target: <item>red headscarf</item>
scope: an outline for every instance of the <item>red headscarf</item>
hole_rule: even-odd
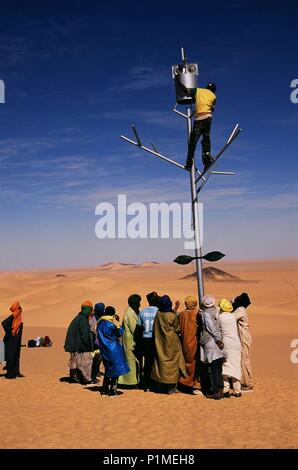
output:
[[[86,306],[89,307],[93,308],[93,305],[91,301],[87,300],[88,301],[84,301],[81,306],[82,307]]]
[[[93,305],[91,301],[87,300],[88,301],[83,302],[81,306],[81,312],[85,312],[83,313],[88,314],[88,318],[90,319],[93,315]]]
[[[14,336],[17,334],[22,323],[21,312],[22,314],[22,308],[19,302],[17,301],[11,305],[10,310],[12,313],[13,318],[12,327],[12,335]]]

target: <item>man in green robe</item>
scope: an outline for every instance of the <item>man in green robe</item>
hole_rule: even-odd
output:
[[[130,372],[126,374],[119,377],[118,383],[119,385],[132,386],[136,387],[139,382],[140,378],[140,364],[134,352],[136,344],[134,337],[135,330],[137,324],[138,316],[140,309],[141,297],[137,294],[132,294],[128,299],[128,306],[124,314],[123,321],[122,325],[124,329],[124,333],[122,339],[124,350],[127,362],[130,369]]]

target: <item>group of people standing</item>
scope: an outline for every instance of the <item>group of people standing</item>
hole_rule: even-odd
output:
[[[98,302],[94,307],[90,301],[83,302],[79,313],[72,321],[68,329],[65,342],[65,351],[70,353],[70,382],[87,384],[98,383],[99,366],[102,360],[105,370],[101,391],[102,395],[115,396],[119,394],[117,387],[128,388],[140,388],[146,391],[171,394],[177,391],[193,394],[203,394],[208,398],[217,399],[228,398],[232,395],[240,398],[242,390],[253,390],[253,381],[249,353],[251,342],[246,308],[251,304],[247,294],[243,293],[231,301],[221,298],[217,307],[214,297],[204,296],[200,309],[197,305],[197,299],[191,296],[186,297],[184,310],[179,312],[180,302],[178,300],[173,308],[171,299],[166,295],[160,296],[154,291],[147,295],[148,306],[141,309],[141,296],[137,294],[130,295],[121,325],[114,308]]]
[[[215,304],[215,299],[210,296],[204,296],[202,303],[203,304],[200,314],[201,329],[200,340],[201,388],[206,397],[215,399],[228,398],[231,396],[231,392],[236,397],[241,397],[241,391],[253,391],[253,379],[250,358],[250,348],[252,340],[249,330],[248,318],[246,309],[251,303],[247,293],[242,293],[231,302],[230,300],[223,298],[219,301],[218,308]]]

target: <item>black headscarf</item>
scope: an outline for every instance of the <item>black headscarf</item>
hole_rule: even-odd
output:
[[[112,316],[114,316],[116,312],[114,307],[110,306],[107,306],[105,310],[105,315]]]
[[[159,304],[161,299],[155,291],[152,292],[146,295],[147,300],[149,304],[149,306],[152,306],[159,307]]]
[[[132,294],[128,299],[128,305],[134,310],[136,314],[139,314],[140,309],[141,297],[141,296],[137,294]]]
[[[169,296],[165,295],[161,297],[159,305],[159,311],[162,312],[173,312],[172,307],[172,302]]]
[[[233,311],[234,311],[239,307],[243,307],[247,308],[251,303],[250,299],[247,293],[242,293],[242,294],[238,296],[234,299],[233,306]]]

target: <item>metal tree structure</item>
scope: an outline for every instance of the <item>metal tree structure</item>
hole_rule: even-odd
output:
[[[196,165],[194,157],[191,169],[186,169],[185,166],[162,154],[158,151],[155,145],[151,142],[151,148],[145,146],[142,141],[134,124],[131,126],[136,140],[133,140],[121,134],[121,138],[147,152],[173,165],[189,174],[192,211],[192,223],[194,234],[194,242],[195,244],[193,260],[195,260],[196,266],[196,273],[198,293],[199,303],[204,295],[204,289],[203,276],[202,261],[207,255],[203,256],[201,251],[200,228],[200,224],[198,206],[198,201],[199,194],[209,179],[213,175],[234,175],[234,172],[218,171],[214,171],[219,161],[219,159],[222,155],[237,137],[241,131],[240,127],[237,123],[236,125],[219,152],[215,155],[213,164],[204,172],[199,171]],[[173,110],[176,114],[184,118],[187,124],[187,136],[189,141],[192,128],[192,117],[193,111],[190,106],[186,105],[186,113],[177,110],[177,103]],[[187,67],[187,61],[183,47],[181,50],[182,58],[182,65],[178,67]]]

